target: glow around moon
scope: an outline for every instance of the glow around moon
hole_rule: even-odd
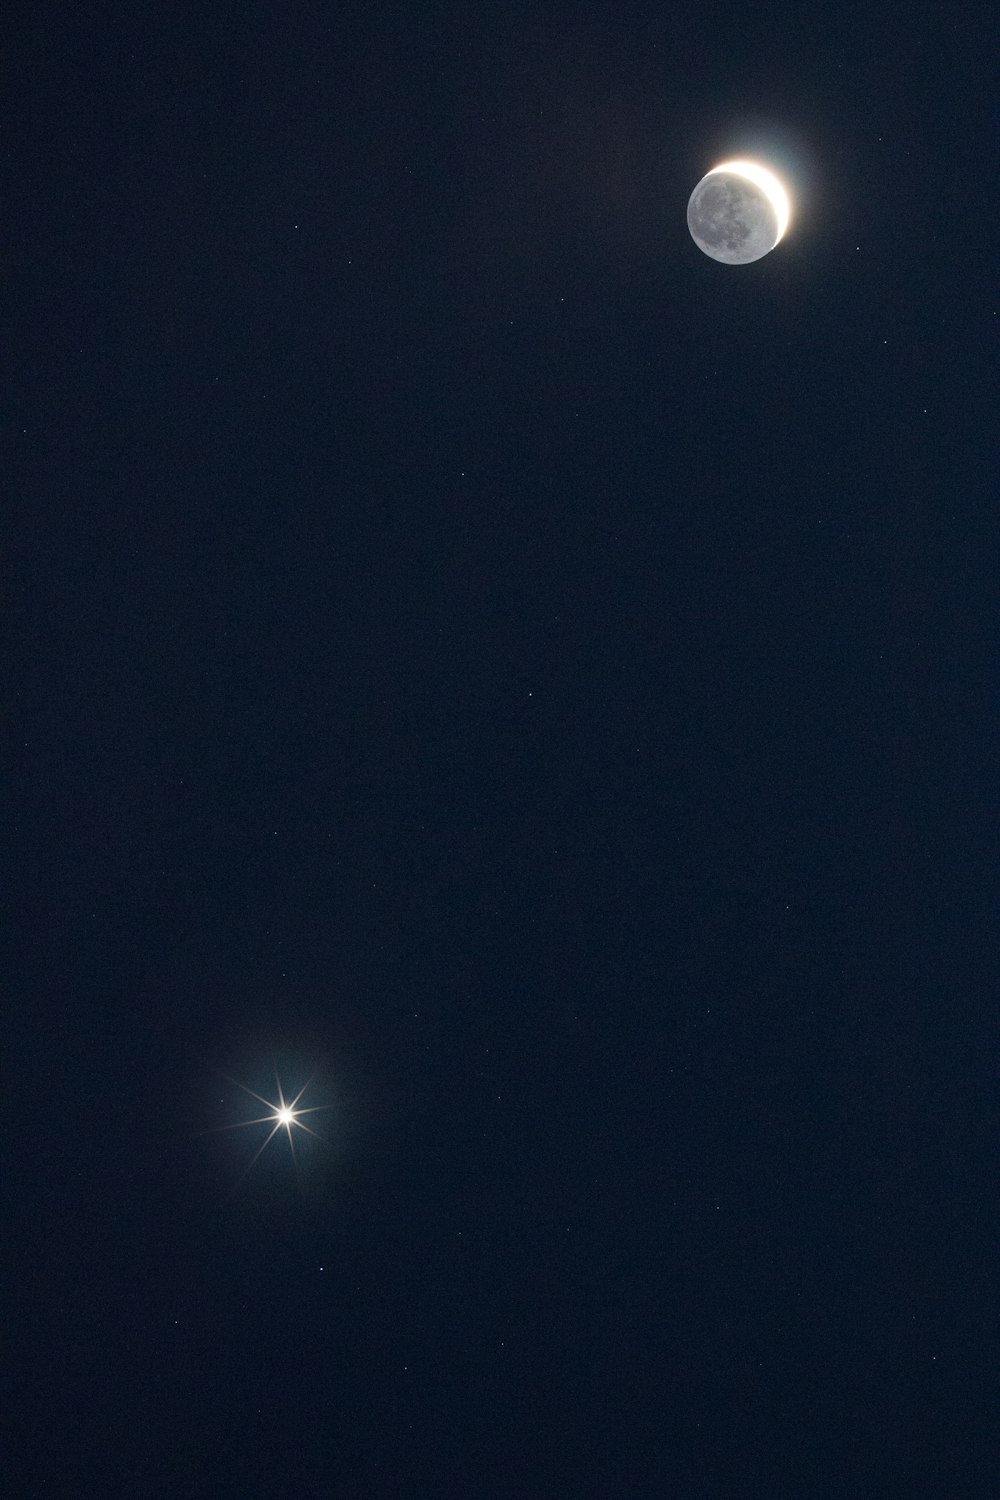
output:
[[[788,226],[791,210],[787,192],[778,178],[761,164],[745,160],[734,160],[720,164],[703,177],[694,190],[689,201],[687,215],[689,231],[699,248],[714,260],[729,264],[746,264],[763,257],[780,242]]]

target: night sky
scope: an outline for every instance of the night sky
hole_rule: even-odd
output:
[[[24,0],[7,23],[4,114],[8,1001],[5,1008],[6,1495],[388,1500],[977,1500],[1000,1496],[998,925],[995,119],[987,5],[502,4],[276,3],[72,7]],[[733,156],[765,161],[788,185],[794,213],[785,241],[753,266],[717,265],[688,236],[686,201],[704,172]],[[278,1090],[317,1111],[259,1149]]]

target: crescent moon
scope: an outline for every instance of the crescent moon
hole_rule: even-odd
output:
[[[712,259],[729,265],[743,265],[755,262],[773,250],[783,237],[790,219],[790,205],[788,195],[779,179],[768,169],[755,161],[731,160],[712,168],[695,187],[688,202],[687,221],[691,236],[701,251]]]
[[[787,228],[790,218],[790,201],[786,191],[777,177],[767,169],[756,163],[740,160],[723,163],[714,168],[706,175],[711,176],[716,173],[727,172],[742,176],[753,183],[764,192],[773,207],[777,221],[777,237],[774,245],[780,242]]]

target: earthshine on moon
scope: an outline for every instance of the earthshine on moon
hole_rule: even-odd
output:
[[[786,230],[790,215],[789,196],[776,176],[759,164],[741,160],[726,162],[712,169],[695,187],[688,204],[687,221],[692,238],[701,250],[714,260],[729,264],[746,264],[760,259],[776,246]]]

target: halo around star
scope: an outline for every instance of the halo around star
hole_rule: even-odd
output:
[[[220,1128],[227,1130],[266,1125],[270,1128],[241,1175],[240,1181],[244,1180],[279,1132],[285,1133],[293,1163],[298,1174],[299,1164],[295,1149],[294,1132],[302,1131],[325,1144],[322,1137],[301,1117],[330,1109],[331,1105],[300,1107],[300,1103],[313,1081],[313,1077],[291,1098],[286,1098],[280,1079],[276,1072],[275,1081],[277,1100],[270,1100],[228,1075],[222,1075],[230,1083],[265,1107],[267,1113]]]

